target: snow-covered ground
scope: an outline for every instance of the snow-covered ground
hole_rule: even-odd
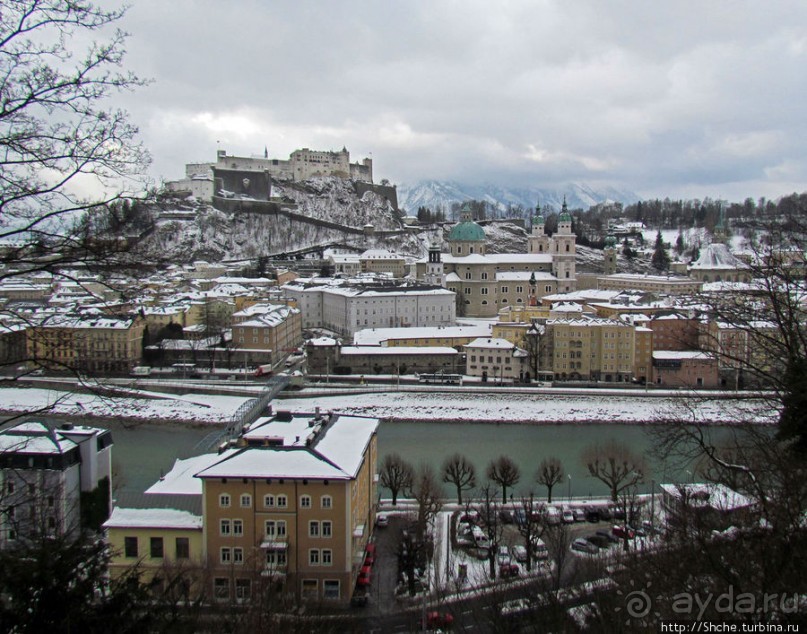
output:
[[[50,414],[69,416],[89,416],[103,418],[122,418],[154,422],[163,421],[206,423],[228,423],[238,407],[248,399],[244,397],[202,394],[178,395],[130,392],[128,396],[112,397],[93,394],[32,388],[2,388],[0,392],[0,411],[8,413],[34,412],[44,410]]]
[[[284,399],[276,402],[275,408],[293,411],[312,411],[315,405],[327,411],[384,418],[388,420],[459,421],[492,421],[504,423],[649,423],[671,419],[676,416],[691,420],[724,424],[744,422],[769,423],[775,422],[776,413],[765,402],[754,400],[704,398],[698,399],[681,396],[655,397],[638,394],[626,395],[593,391],[576,395],[552,393],[522,394],[470,393],[466,392],[412,393],[380,392],[325,397]]]

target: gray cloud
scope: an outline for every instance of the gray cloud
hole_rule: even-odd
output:
[[[603,182],[624,185],[646,195],[743,197],[782,194],[805,189],[805,121],[801,111],[807,95],[807,6],[800,2],[607,2],[515,1],[493,4],[474,1],[342,2],[137,0],[121,25],[132,34],[127,65],[156,83],[128,98],[127,105],[154,155],[154,176],[179,177],[186,161],[212,160],[217,144],[235,154],[260,153],[266,145],[272,155],[283,157],[298,147],[337,149],[346,145],[355,159],[373,153],[377,176],[397,182],[429,178],[549,185],[570,181]]]

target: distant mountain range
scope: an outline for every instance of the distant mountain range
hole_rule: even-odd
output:
[[[573,183],[554,189],[534,187],[515,188],[484,184],[469,185],[451,181],[424,180],[413,184],[399,184],[397,190],[399,207],[411,215],[416,215],[418,207],[425,206],[435,211],[442,205],[447,213],[452,203],[470,200],[485,200],[503,212],[511,205],[519,205],[528,210],[534,209],[538,202],[543,207],[547,205],[555,209],[560,209],[565,195],[569,209],[581,208],[586,210],[593,205],[605,202],[618,202],[629,204],[638,201],[639,197],[634,192],[608,187],[592,187],[585,184]]]

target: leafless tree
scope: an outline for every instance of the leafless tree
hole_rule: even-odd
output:
[[[612,501],[616,504],[620,492],[643,481],[644,475],[647,471],[646,463],[643,457],[638,455],[625,444],[614,440],[609,440],[603,444],[590,446],[583,451],[582,460],[590,475],[608,486]]]
[[[546,486],[547,490],[547,502],[552,503],[552,491],[554,487],[562,481],[564,473],[561,461],[554,457],[543,459],[540,464],[536,473],[536,479],[537,483]]]
[[[504,526],[500,516],[500,507],[496,500],[496,494],[493,486],[489,482],[480,488],[478,497],[474,507],[478,520],[487,540],[487,556],[489,567],[489,576],[491,580],[496,580],[496,557],[498,548],[501,543],[504,530]]]
[[[398,495],[402,493],[405,495],[412,490],[414,482],[414,468],[397,453],[392,453],[386,455],[382,460],[379,470],[380,476],[380,484],[391,491],[393,507],[397,505],[397,501]]]
[[[526,564],[527,571],[531,571],[533,562],[537,551],[537,546],[546,529],[546,525],[541,516],[541,506],[536,500],[534,495],[531,491],[527,496],[522,497],[520,501],[520,509],[523,515],[518,524],[518,530],[520,534],[524,539],[527,559]]]
[[[475,466],[464,456],[458,453],[455,453],[444,461],[442,469],[442,481],[445,483],[451,483],[456,487],[457,495],[457,501],[459,505],[463,504],[462,494],[464,490],[473,489],[476,485],[476,473]]]
[[[502,503],[507,503],[507,490],[517,484],[520,480],[520,469],[514,461],[504,454],[495,460],[490,462],[487,469],[487,477],[501,486],[502,490]]]
[[[412,488],[412,494],[417,504],[416,536],[419,541],[423,540],[428,528],[443,505],[443,496],[440,484],[432,468],[425,464],[420,466],[415,476]]]
[[[126,10],[101,8],[86,0],[0,0],[0,76],[3,82],[0,109],[0,241],[9,246],[0,253],[0,281],[25,278],[36,273],[50,274],[55,282],[68,281],[82,286],[86,283],[74,272],[78,269],[91,271],[101,283],[126,295],[117,285],[117,271],[137,267],[142,271],[146,259],[133,254],[131,242],[144,227],[145,209],[129,202],[145,194],[148,184],[143,177],[149,158],[125,112],[115,108],[110,98],[146,83],[131,72],[122,71],[126,34],[117,29],[104,41],[96,38],[115,26]],[[41,363],[41,357],[29,357],[28,350],[46,351],[49,341],[36,341],[38,316],[7,305],[0,312],[0,320],[13,332],[16,328],[27,332],[30,346],[20,354],[3,357],[0,364]],[[53,367],[78,372],[70,361],[54,357],[47,360]]]

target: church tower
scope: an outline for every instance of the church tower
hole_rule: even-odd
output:
[[[551,253],[553,257],[553,273],[558,280],[558,292],[570,292],[576,289],[576,271],[575,267],[576,253],[576,237],[572,230],[572,217],[568,211],[565,196],[558,220],[558,231],[551,239]]]
[[[441,251],[439,246],[435,241],[429,246],[429,251],[426,272],[424,279],[424,283],[445,287],[446,277],[441,257]]]
[[[603,266],[604,271],[604,275],[614,275],[617,271],[617,253],[616,244],[617,244],[615,236],[609,234],[606,238],[605,242]]]
[[[545,233],[545,220],[542,214],[538,211],[538,206],[536,209],[537,214],[532,218],[532,228],[531,233],[528,237],[528,253],[533,254],[548,254],[550,241],[548,236]]]

